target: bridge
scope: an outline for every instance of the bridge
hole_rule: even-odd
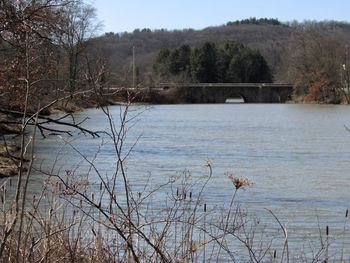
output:
[[[244,100],[247,103],[283,103],[292,98],[293,86],[289,84],[263,83],[162,83],[149,88],[155,96],[157,93],[165,103],[225,103],[229,99],[235,99],[239,98]]]

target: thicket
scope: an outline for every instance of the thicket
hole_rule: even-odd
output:
[[[174,49],[163,49],[157,54],[155,62],[153,66],[155,79],[159,82],[188,82],[211,83],[228,83],[232,82],[241,83],[251,83],[272,82],[272,75],[266,61],[259,51],[231,41],[227,41],[217,44],[208,41],[201,46],[196,48],[192,48],[188,45],[183,45]]]

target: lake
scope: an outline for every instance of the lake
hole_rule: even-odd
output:
[[[204,193],[204,198],[208,208],[214,210],[220,206],[228,207],[233,191],[233,185],[227,177],[227,173],[249,178],[254,184],[239,192],[236,199],[250,214],[258,217],[260,221],[277,226],[276,221],[265,208],[270,209],[288,229],[290,242],[297,248],[309,240],[319,236],[319,230],[324,231],[328,224],[331,235],[341,236],[344,229],[345,211],[349,208],[350,196],[349,188],[350,184],[349,164],[350,156],[350,134],[344,126],[350,126],[350,106],[318,105],[271,104],[207,104],[203,105],[161,105],[146,107],[132,106],[129,113],[133,118],[128,125],[130,129],[127,134],[125,149],[133,147],[132,151],[127,160],[127,172],[130,181],[136,191],[142,191],[143,184],[151,177],[150,181],[154,186],[167,182],[170,178],[187,171],[194,179],[209,175],[205,163],[209,160],[213,169],[213,176]],[[40,139],[37,145],[37,163],[47,168],[51,167],[54,158],[58,155],[57,168],[64,166],[61,170],[74,169],[79,166],[84,170],[84,164],[79,162],[82,158],[68,146],[62,146],[64,140],[68,140],[85,156],[92,158],[101,144],[101,139],[93,139],[88,136],[79,135],[74,137],[51,136],[46,139]],[[86,111],[73,114],[78,121],[88,116],[85,127],[96,130],[108,130],[108,124],[102,111],[95,109],[87,109]],[[107,143],[101,149],[95,160],[100,170],[108,174],[115,160],[113,147]],[[42,177],[38,175],[32,180],[31,193],[35,193],[39,188]],[[112,106],[111,110],[117,126],[119,122],[120,106]]]

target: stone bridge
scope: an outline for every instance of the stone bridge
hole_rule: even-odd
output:
[[[149,88],[158,94],[165,100],[164,103],[224,103],[229,99],[242,99],[247,103],[283,103],[290,99],[293,91],[293,86],[289,84],[261,83],[180,83],[163,83],[156,86]]]

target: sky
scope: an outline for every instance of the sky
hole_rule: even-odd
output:
[[[283,22],[296,20],[300,22],[307,20],[334,20],[350,22],[350,0],[174,0],[170,1],[164,0],[92,0],[92,4],[96,7],[98,17],[103,23],[103,32],[132,32],[135,28],[166,29],[170,30],[177,29],[201,29],[210,26],[216,26],[225,24],[229,21],[233,21],[253,17],[260,18],[264,17],[271,18],[277,18]]]

